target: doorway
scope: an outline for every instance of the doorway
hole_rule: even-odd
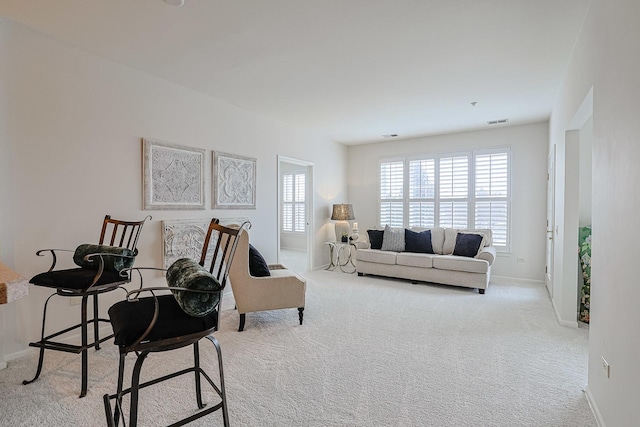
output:
[[[295,271],[303,272],[312,268],[312,239],[311,239],[313,203],[313,164],[306,161],[282,156],[278,156],[278,258],[278,262]]]

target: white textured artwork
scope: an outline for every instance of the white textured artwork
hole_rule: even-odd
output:
[[[256,194],[256,159],[218,152],[213,152],[213,208],[234,209],[256,209],[256,204],[255,200]]]
[[[204,158],[205,150],[181,146],[147,139],[143,139],[144,186],[143,203],[143,209],[204,209]]]
[[[172,263],[181,258],[189,258],[199,261],[207,232],[211,219],[170,220],[162,221],[162,228],[164,247],[164,268],[168,268]],[[249,219],[245,217],[239,218],[226,218],[220,219],[220,225],[226,225],[236,224],[241,225]],[[209,247],[209,251],[204,264],[209,266],[211,262],[212,252],[215,247],[215,242],[210,242]]]

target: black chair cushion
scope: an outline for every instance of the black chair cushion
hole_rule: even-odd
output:
[[[103,255],[102,257],[104,264],[104,270],[109,271],[118,272],[123,269],[132,267],[135,260],[135,252],[127,248],[92,244],[81,244],[76,249],[73,256],[74,263],[80,267],[97,270],[100,264],[99,256],[93,257],[85,261],[85,256],[99,253],[112,255]]]
[[[182,258],[175,261],[169,268],[166,275],[166,280],[169,286],[190,290],[222,291],[222,287],[217,279],[208,271],[194,260],[189,258]],[[205,316],[215,310],[220,298],[220,292],[210,293],[201,293],[176,290],[171,289],[175,298],[181,308],[189,315],[198,317]]]
[[[96,274],[96,270],[81,268],[58,270],[49,272],[41,273],[33,277],[29,282],[35,285],[59,289],[78,290],[82,290],[88,287],[93,280]],[[99,286],[113,283],[114,286],[128,281],[130,279],[120,276],[118,272],[104,271],[95,286]]]
[[[157,321],[145,341],[155,341],[188,335],[206,331],[216,326],[217,320],[217,310],[203,317],[194,317],[184,313],[172,294],[157,296],[159,304],[159,312]],[[145,331],[150,324],[154,313],[154,297],[146,297],[133,301],[122,301],[115,304],[108,310],[114,333],[114,341],[116,345],[127,347],[134,343]]]

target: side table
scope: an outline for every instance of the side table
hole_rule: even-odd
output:
[[[330,265],[324,270],[334,270],[338,268],[343,272],[351,274],[355,273],[356,269],[353,259],[352,250],[357,250],[357,247],[354,242],[346,242],[328,241],[324,243],[329,247],[330,255]],[[348,267],[349,263],[351,267]]]

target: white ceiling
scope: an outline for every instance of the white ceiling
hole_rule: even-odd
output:
[[[172,7],[158,0],[0,0],[0,15],[22,23],[54,38],[252,111],[350,145],[381,140],[383,134],[397,134],[402,138],[483,128],[488,128],[487,121],[508,118],[511,125],[548,119],[590,0],[186,0],[183,7]]]

